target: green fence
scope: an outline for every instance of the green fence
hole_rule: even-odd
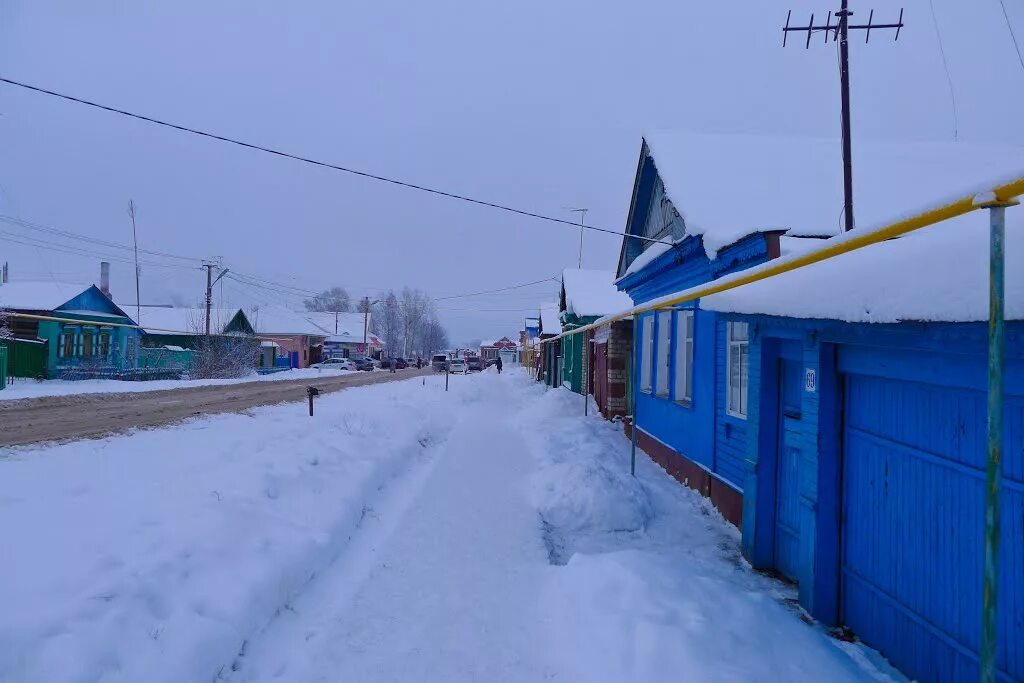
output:
[[[6,373],[8,377],[17,377],[39,379],[44,379],[48,376],[46,370],[48,350],[46,341],[42,341],[19,339],[0,339],[0,346],[6,354]]]
[[[7,351],[6,347],[0,347],[0,390],[6,389],[7,371]]]

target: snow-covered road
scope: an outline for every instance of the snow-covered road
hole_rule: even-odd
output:
[[[435,377],[355,389],[323,398],[313,421],[294,406],[265,408],[124,436],[15,453],[0,461],[0,548],[8,561],[0,565],[0,681],[304,682],[635,681],[808,681],[901,680],[865,648],[836,641],[793,608],[794,589],[751,571],[738,553],[738,534],[701,498],[641,456],[636,479],[628,474],[629,445],[617,425],[582,414],[580,397],[563,390],[545,390],[520,372],[453,377],[449,393]]]

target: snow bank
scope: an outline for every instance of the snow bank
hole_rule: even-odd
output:
[[[544,624],[551,649],[559,655],[561,678],[595,683],[701,681],[827,682],[905,680],[870,649],[833,640],[796,607],[796,589],[753,571],[740,554],[738,530],[724,521],[708,500],[676,482],[638,450],[636,478],[629,475],[630,444],[619,426],[597,417],[592,403],[589,419],[582,416],[581,397],[564,389],[547,390],[535,384],[533,402],[519,414],[538,466],[531,490],[555,566],[543,600],[548,609]]]
[[[578,269],[564,269],[562,277],[562,283],[567,311],[581,317],[604,315],[632,307],[633,303],[629,295],[618,290],[615,285],[615,275],[613,271]]]
[[[8,378],[9,383],[6,388],[0,392],[0,400],[98,393],[131,393],[204,386],[226,385],[252,382],[275,381],[294,379],[314,379],[349,374],[356,371],[306,368],[282,371],[265,375],[253,374],[242,378],[220,379],[186,380],[123,381],[117,380],[44,380],[40,381],[22,378]]]
[[[754,313],[802,318],[834,319],[851,322],[892,323],[904,321],[982,321],[988,318],[988,267],[989,233],[987,214],[977,212],[892,240],[880,243],[790,272],[703,298],[700,307],[723,312]],[[1005,242],[1006,319],[1024,320],[1024,222],[1011,217]]]
[[[40,449],[7,450],[0,464],[0,533],[5,561],[0,566],[3,617],[0,621],[0,681],[136,681],[159,682],[211,681],[227,671],[247,641],[341,550],[367,510],[365,505],[396,471],[445,439],[456,419],[448,405],[424,399],[424,391],[441,390],[417,379],[331,394],[319,400],[312,420],[301,403],[203,419],[170,428]]]

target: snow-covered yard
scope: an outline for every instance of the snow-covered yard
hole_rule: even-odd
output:
[[[0,680],[7,681],[537,681],[843,681],[890,678],[869,650],[837,642],[799,617],[790,588],[750,571],[738,552],[738,535],[711,507],[641,456],[636,479],[628,475],[629,444],[616,425],[582,416],[579,397],[562,390],[546,392],[520,372],[451,377],[449,393],[436,376],[354,389],[323,397],[312,419],[301,404],[271,407],[97,441],[9,451],[0,460],[0,537],[5,560],[0,566]]]
[[[350,374],[357,371],[306,368],[288,370],[264,375],[254,374],[240,378],[222,379],[128,381],[98,379],[88,380],[37,380],[21,378],[13,378],[4,390],[0,391],[0,400],[99,393],[131,393],[203,386],[227,385],[240,383],[305,379],[312,379]]]

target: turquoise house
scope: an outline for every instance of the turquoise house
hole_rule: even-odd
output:
[[[10,326],[15,339],[38,346],[45,345],[45,352],[35,356],[34,367],[24,373],[28,376],[56,378],[72,375],[82,377],[87,376],[108,377],[129,375],[137,366],[140,333],[131,317],[115,304],[95,286],[48,282],[11,282],[0,285],[0,308],[12,312]],[[42,316],[56,320],[40,320],[30,316]]]

